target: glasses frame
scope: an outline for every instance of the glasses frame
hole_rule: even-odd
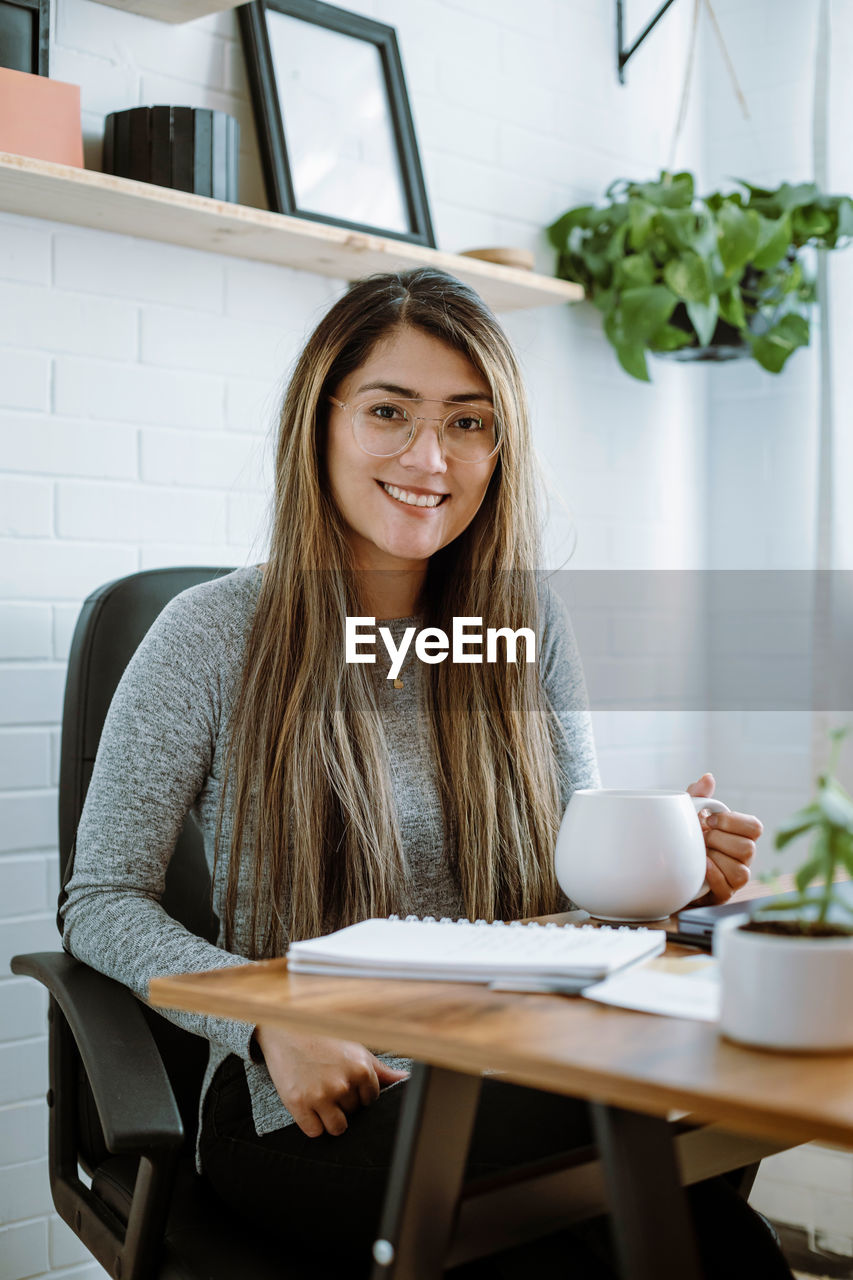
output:
[[[374,454],[365,449],[358,439],[355,429],[355,413],[362,403],[370,403],[369,400],[354,402],[342,402],[332,395],[328,395],[329,401],[338,408],[349,412],[351,431],[356,444],[366,456],[377,458],[391,458],[400,456],[410,448],[418,433],[420,423],[425,421],[438,422],[438,440],[443,459],[466,465],[478,465],[493,458],[498,452],[503,441],[503,432],[499,428],[497,442],[493,450],[482,459],[465,459],[446,454],[444,440],[447,423],[460,410],[469,406],[464,402],[456,403],[456,407],[443,418],[431,417],[419,414],[410,414],[413,424],[408,440],[401,449],[389,454]],[[409,403],[435,403],[448,404],[454,402],[446,401],[410,400]],[[388,396],[386,401],[395,403],[408,398],[397,396]],[[496,427],[498,421],[496,416],[495,421]]]

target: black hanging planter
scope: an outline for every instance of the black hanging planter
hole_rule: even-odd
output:
[[[751,347],[738,328],[721,319],[717,323],[710,343],[705,346],[685,346],[672,351],[649,351],[655,357],[683,362],[722,362],[751,356]],[[669,320],[670,324],[688,333],[696,334],[684,303],[678,303]]]

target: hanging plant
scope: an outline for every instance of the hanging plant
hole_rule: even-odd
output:
[[[603,313],[605,333],[625,370],[635,378],[649,382],[646,352],[682,359],[724,359],[739,355],[751,356],[768,372],[779,373],[793,350],[810,342],[809,312],[815,299],[815,285],[804,264],[804,248],[844,248],[853,235],[853,198],[822,195],[814,183],[783,184],[773,191],[736,179],[742,190],[696,198],[693,174],[661,172],[659,181],[640,183],[618,178],[606,191],[606,205],[571,208],[546,229],[558,255],[556,276],[582,284],[590,301]]]

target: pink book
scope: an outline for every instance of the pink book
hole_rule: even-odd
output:
[[[46,77],[0,67],[0,151],[84,168],[79,85],[63,82]]]

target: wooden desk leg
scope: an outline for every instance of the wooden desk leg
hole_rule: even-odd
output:
[[[624,1280],[701,1280],[702,1271],[684,1189],[681,1182],[671,1127],[667,1120],[599,1103],[591,1103],[595,1134],[602,1164],[620,1273]]]
[[[443,1274],[480,1093],[481,1078],[417,1063],[406,1086],[407,1094],[402,1108],[380,1225],[380,1234],[373,1247],[374,1262],[370,1280],[438,1280]]]

